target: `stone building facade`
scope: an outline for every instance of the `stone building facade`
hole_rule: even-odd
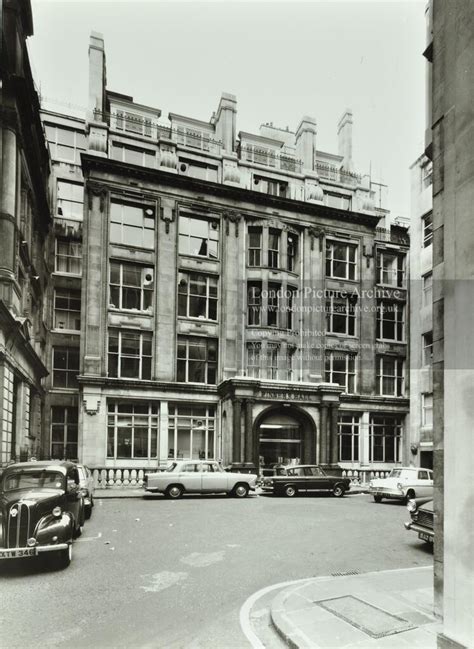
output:
[[[474,445],[472,432],[474,383],[474,349],[470,339],[474,314],[474,233],[472,211],[474,200],[474,90],[471,72],[474,66],[473,25],[473,3],[461,0],[448,3],[435,0],[427,8],[427,46],[424,54],[428,62],[427,124],[425,153],[433,162],[433,315],[434,467],[435,485],[434,494],[435,526],[434,567],[435,607],[442,620],[441,631],[438,635],[438,647],[453,649],[472,647],[474,635],[474,602],[472,549],[474,541],[474,487],[471,463],[474,453]]]
[[[410,371],[410,448],[414,461],[423,468],[433,468],[433,310],[433,224],[432,201],[432,163],[424,153],[411,166],[411,212],[410,235]]]
[[[237,101],[225,92],[209,122],[170,113],[167,124],[160,121],[162,111],[133,102],[132,97],[107,90],[104,44],[100,34],[92,34],[90,44],[89,110],[85,121],[46,111],[42,112],[54,163],[55,238],[49,252],[55,263],[51,317],[58,318],[51,337],[53,368],[48,389],[50,426],[46,446],[54,454],[70,455],[77,444],[77,456],[92,467],[113,470],[151,469],[173,458],[217,458],[227,463],[251,463],[263,470],[278,462],[316,462],[366,477],[405,462],[410,455],[405,421],[408,409],[407,346],[407,229],[390,221],[390,213],[374,204],[374,185],[352,169],[352,113],[346,110],[338,125],[339,152],[333,155],[317,149],[316,120],[305,116],[295,132],[265,123],[258,134],[237,131]],[[84,184],[83,200],[77,188]]]
[[[44,253],[50,221],[49,197],[48,193],[49,159],[39,112],[40,104],[31,73],[26,41],[33,31],[30,3],[13,0],[4,0],[2,10],[2,54],[0,64],[0,464],[41,452],[45,394],[42,381],[48,372],[46,355],[47,329],[45,322],[46,298],[49,270]]]

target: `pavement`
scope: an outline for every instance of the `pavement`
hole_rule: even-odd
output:
[[[293,648],[382,649],[386,647],[404,649],[413,648],[436,649],[439,624],[433,614],[433,571],[431,567],[421,567],[350,575],[320,577],[296,582],[281,589],[272,599],[270,606],[271,621],[275,630],[286,645]],[[254,647],[271,646],[253,641],[249,638]],[[254,605],[253,610],[258,610],[258,605]]]
[[[254,649],[268,647],[287,646],[297,649],[323,649],[327,648],[350,649],[416,648],[436,649],[439,624],[433,613],[433,570],[431,566],[361,573],[351,571],[285,583],[266,588],[254,595],[246,616],[248,620],[247,633],[243,624],[242,629]],[[95,491],[95,499],[118,498],[144,498],[143,488],[111,487]],[[272,631],[277,634],[274,642],[268,634],[264,639],[254,630],[258,629],[258,617],[262,615],[262,603],[264,599],[269,610],[269,621]],[[347,496],[368,492],[364,486],[352,486]]]

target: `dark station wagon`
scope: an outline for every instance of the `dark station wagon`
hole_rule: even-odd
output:
[[[81,534],[84,521],[84,503],[77,466],[69,462],[51,461],[18,463],[8,466],[3,472],[0,485],[0,511],[1,515],[0,538],[0,560],[5,560],[32,557],[46,553],[57,568],[64,568],[68,566],[72,557],[72,540]]]
[[[297,465],[295,466],[283,466],[275,467],[274,472],[274,476],[264,478],[262,486],[263,491],[271,492],[278,496],[283,495],[287,497],[293,497],[302,492],[330,492],[337,497],[342,497],[350,487],[350,480],[339,476],[329,475],[320,467],[316,465]]]

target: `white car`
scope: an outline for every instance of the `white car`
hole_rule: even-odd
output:
[[[387,478],[374,479],[369,482],[369,493],[372,494],[375,502],[380,503],[383,498],[390,499],[397,499],[405,502],[409,499],[423,497],[432,497],[433,493],[433,474],[432,470],[413,467],[401,467],[392,470]]]
[[[243,498],[247,496],[250,490],[255,490],[258,476],[253,474],[226,472],[218,462],[214,461],[181,460],[171,462],[164,471],[145,475],[143,486],[146,492],[163,493],[169,498],[178,499],[185,493],[226,493],[239,498]]]

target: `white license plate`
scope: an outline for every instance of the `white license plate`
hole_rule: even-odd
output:
[[[424,541],[429,542],[431,543],[433,540],[431,536],[423,532],[419,532],[419,539],[420,539]]]
[[[34,556],[38,554],[37,548],[24,548],[11,550],[5,549],[0,550],[0,559],[10,559],[27,557]]]

